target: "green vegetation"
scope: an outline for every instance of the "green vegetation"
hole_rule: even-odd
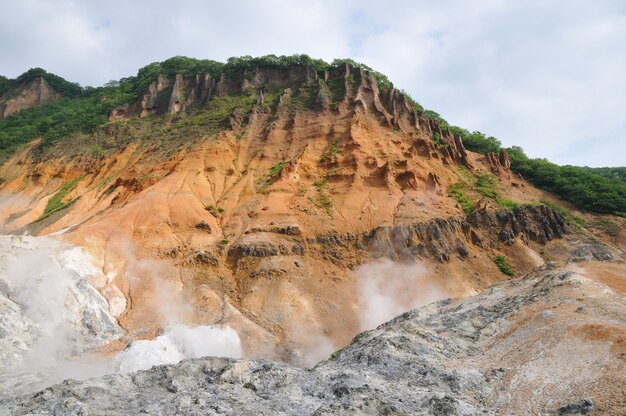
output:
[[[468,215],[472,213],[474,209],[474,205],[472,201],[468,198],[464,191],[467,186],[464,182],[457,182],[451,186],[449,190],[449,196],[455,199],[459,203],[466,214]]]
[[[278,175],[282,170],[289,162],[290,161],[281,161],[271,167],[268,173],[271,178],[272,178]]]
[[[584,210],[599,213],[611,213],[621,215],[626,214],[626,183],[618,179],[605,177],[590,171],[586,168],[571,166],[560,166],[543,159],[529,159],[519,147],[513,147],[507,150],[511,158],[511,165],[512,169],[530,181],[536,186],[554,193]]]
[[[509,276],[513,276],[515,274],[514,273],[507,261],[506,257],[502,255],[498,255],[494,260],[495,263],[499,269],[502,273]]]
[[[225,246],[230,242],[226,239],[223,239],[219,242],[220,246]]]
[[[432,139],[438,147],[441,147],[442,145],[439,133],[435,132],[434,131],[432,138]]]
[[[33,68],[13,80],[0,76],[0,96],[38,77],[44,77],[51,87],[65,95],[64,100],[21,111],[0,122],[0,164],[25,144],[37,138],[44,139],[38,150],[42,154],[56,143],[85,134],[91,134],[107,125],[109,113],[118,106],[131,103],[145,93],[149,85],[160,76],[167,78],[179,73],[187,77],[208,74],[217,80],[222,74],[261,67],[287,68],[294,65],[311,65],[317,72],[335,69],[346,63],[371,71],[381,88],[388,88],[391,84],[385,76],[360,63],[350,60],[336,60],[329,64],[321,60],[313,59],[306,55],[279,56],[269,55],[255,58],[248,56],[230,58],[226,64],[210,60],[201,60],[179,56],[150,64],[138,70],[137,75],[110,82],[100,88],[84,87],[67,81],[40,68]],[[250,111],[256,102],[256,95],[252,90],[245,93],[216,97],[200,109],[189,109],[185,115],[165,116],[172,125],[159,132],[152,129],[152,137],[163,135],[181,137],[198,131],[207,136],[213,135],[227,126],[228,118],[237,107],[245,113]],[[291,111],[313,108],[317,94],[315,86],[306,84],[295,89],[291,104]],[[330,95],[334,101],[341,100],[345,94],[344,79],[329,82]],[[87,153],[97,159],[105,154],[105,149],[100,143],[91,143]],[[271,104],[282,90],[264,92],[267,102]]]
[[[240,71],[253,68],[270,68],[285,69],[293,66],[304,65],[311,66],[318,72],[335,69],[347,63],[354,67],[366,70],[372,74],[376,80],[379,88],[386,89],[391,87],[391,83],[385,75],[374,70],[365,64],[357,62],[351,59],[335,59],[330,64],[320,59],[314,59],[305,54],[295,54],[297,55],[285,56],[267,55],[259,57],[246,56],[234,57],[229,58],[226,64],[221,69],[225,72],[231,72]]]
[[[323,162],[333,157],[337,152],[338,151],[337,146],[339,143],[339,139],[334,139],[331,143],[329,147],[322,153],[321,160],[319,161]]]
[[[482,153],[490,152],[497,153],[503,150],[507,151],[511,160],[511,169],[538,187],[553,193],[565,200],[571,202],[580,209],[587,211],[599,213],[609,213],[626,216],[626,168],[594,168],[570,166],[560,166],[543,159],[534,159],[528,158],[520,147],[514,146],[504,150],[500,141],[493,137],[488,137],[477,131],[471,132],[452,125],[449,130],[460,136],[465,146],[469,150]]]
[[[520,205],[519,204],[511,200],[498,197],[496,201],[502,209],[512,210],[518,207]]]
[[[583,168],[590,172],[604,177],[610,179],[616,179],[626,183],[626,167],[607,167],[595,168],[585,167]]]
[[[330,79],[327,81],[321,80],[320,82],[322,86],[325,90],[326,94],[330,97],[331,105],[336,105],[340,103],[344,99],[346,92],[345,80],[342,78],[337,79]]]
[[[489,198],[493,199],[498,203],[501,208],[508,209],[513,209],[519,205],[513,201],[506,199],[502,198],[499,194],[496,189],[497,184],[497,180],[496,176],[490,173],[478,173],[476,180],[476,190],[483,195]]]
[[[0,97],[7,91],[12,88],[14,84],[13,80],[11,80],[5,77],[0,75]]]
[[[497,190],[496,192],[497,179],[494,175],[486,172],[482,172],[477,174],[476,184],[476,188],[478,192],[485,196],[489,198],[496,199],[498,195]]]
[[[310,84],[302,84],[294,91],[296,92],[292,95],[289,107],[292,115],[297,111],[302,111],[308,109],[314,109],[316,106],[317,90],[317,86]]]
[[[228,59],[224,69],[224,72],[242,70],[253,68],[271,68],[284,69],[292,66],[303,65],[312,66],[317,71],[328,69],[329,64],[319,59],[314,59],[305,54],[295,54],[297,55],[285,56],[267,55],[259,57],[246,56],[232,57]]]
[[[85,177],[82,176],[69,182],[63,186],[49,199],[42,216],[39,220],[47,217],[53,213],[60,210],[64,208],[73,202],[73,201],[64,204],[63,200],[65,197],[74,186]]]
[[[325,69],[331,69],[336,68],[343,65],[347,63],[354,67],[363,69],[371,73],[374,78],[376,79],[379,89],[389,89],[392,85],[388,78],[383,74],[374,70],[370,67],[362,63],[357,62],[351,59],[336,59]]]
[[[511,169],[538,187],[551,192],[572,203],[583,210],[599,213],[610,213],[622,215],[626,212],[626,184],[622,175],[626,172],[626,168],[592,168],[569,166],[560,166],[543,159],[529,159],[520,147],[515,146],[504,150],[509,153],[511,161]],[[503,149],[499,140],[493,137],[488,137],[479,132],[469,133],[467,130],[452,126],[451,131],[460,136],[466,148],[473,151],[483,153],[487,152],[498,153]]]
[[[59,101],[21,111],[4,120],[0,121],[0,163],[21,146],[36,138],[41,137],[46,139],[39,149],[41,151],[58,141],[63,140],[77,133],[85,133],[94,131],[98,126],[105,124],[112,109],[128,100],[126,95],[118,89],[110,88],[99,88],[80,98],[65,98]]]
[[[228,121],[231,114],[237,109],[241,110],[244,113],[249,113],[256,102],[256,94],[251,91],[241,94],[232,94],[214,98],[201,108],[192,109],[186,114],[175,119],[173,124],[164,132],[168,134],[173,134],[181,136],[188,136],[192,133],[201,133],[206,136],[214,135],[228,126]]]
[[[317,201],[312,201],[317,207],[324,209],[331,219],[333,217],[333,210],[332,212],[333,204],[333,200],[327,192],[326,188],[328,183],[324,178],[320,180],[316,181],[313,184],[316,188],[318,195]]]
[[[449,130],[454,134],[460,136],[466,148],[475,152],[482,153],[497,153],[501,151],[502,147],[501,142],[494,137],[490,136],[488,137],[482,133],[477,131],[472,132],[452,125]]]
[[[613,237],[615,237],[619,235],[619,226],[617,225],[613,222],[605,218],[599,217],[594,220],[593,225],[594,225],[601,228],[609,235]]]
[[[501,208],[511,210],[516,208],[518,204],[510,200],[502,198],[496,190],[497,182],[496,176],[490,173],[484,172],[477,173],[476,177],[472,176],[470,172],[463,166],[460,171],[463,176],[469,183],[462,181],[457,182],[450,187],[449,192],[449,196],[453,198],[459,203],[466,214],[471,214],[475,208],[474,204],[468,196],[465,191],[473,190],[484,196],[495,200]]]
[[[291,162],[288,160],[286,161],[281,161],[277,163],[269,169],[267,175],[261,177],[257,183],[256,188],[257,192],[264,194],[268,192],[268,187],[273,183],[280,173],[284,167],[288,165]]]
[[[225,211],[224,208],[220,207],[217,207],[210,204],[209,204],[205,206],[205,210],[207,210],[213,216],[217,218],[218,217]]]

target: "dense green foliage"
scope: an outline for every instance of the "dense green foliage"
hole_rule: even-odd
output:
[[[40,136],[46,139],[40,148],[42,150],[46,147],[79,132],[91,132],[97,127],[107,122],[108,116],[113,108],[128,101],[128,96],[119,89],[113,88],[100,88],[83,97],[74,99],[66,98],[59,101],[21,111],[4,120],[0,121],[0,162],[20,146]]]
[[[595,174],[611,179],[617,179],[623,182],[626,182],[626,167],[607,167],[595,168],[585,167],[585,169]]]
[[[13,80],[11,80],[5,77],[0,75],[0,96],[1,96],[7,91],[14,86],[14,84]]]
[[[247,56],[230,58],[226,64],[210,60],[201,60],[179,56],[173,57],[162,62],[156,62],[139,69],[137,75],[110,82],[101,88],[82,87],[77,84],[69,82],[40,68],[31,69],[15,79],[8,79],[0,76],[0,95],[38,77],[43,77],[53,89],[62,93],[66,98],[60,101],[21,111],[0,122],[0,162],[25,143],[40,137],[45,139],[42,149],[77,133],[88,133],[105,124],[112,109],[120,105],[129,103],[140,97],[159,76],[170,77],[177,73],[188,77],[208,73],[214,78],[218,78],[225,72],[261,67],[287,68],[294,65],[310,65],[317,71],[332,69],[346,63],[372,71],[383,87],[390,85],[388,79],[365,65],[349,60],[336,60],[330,64],[318,59],[313,59],[306,55],[279,56],[268,55],[261,57],[253,57]],[[255,97],[244,95],[240,97],[235,96],[212,100],[206,108],[194,113],[190,119],[175,127],[182,131],[191,128],[207,128],[206,133],[213,133],[224,127],[225,121],[236,106],[252,107]],[[310,107],[315,98],[314,92],[301,87],[292,99],[294,106],[299,108]],[[343,88],[343,82],[341,88],[333,84],[328,86],[331,90]],[[271,92],[267,98],[271,99]]]
[[[586,168],[566,165],[560,166],[543,159],[532,159],[527,157],[521,148],[513,147],[508,150],[511,160],[511,168],[535,185],[558,195],[563,199],[571,202],[581,209],[601,213],[626,214],[626,184],[618,179],[611,179],[595,173]]]
[[[583,210],[600,213],[611,213],[621,215],[626,215],[626,168],[594,168],[570,166],[560,166],[544,159],[530,159],[520,147],[513,146],[504,150],[508,151],[511,161],[511,169],[538,187],[553,193]],[[455,126],[451,126],[436,113],[426,110],[425,115],[436,120],[447,129],[461,138],[465,146],[469,150],[481,153],[497,153],[503,150],[501,142],[495,137],[487,136],[477,131],[472,132]],[[511,201],[499,200],[500,205],[506,207]]]
[[[303,65],[312,66],[317,71],[321,71],[328,68],[329,65],[324,61],[319,59],[314,59],[305,54],[298,55],[284,56],[268,55],[257,57],[247,56],[233,57],[229,58],[225,66],[224,71],[234,71],[255,68],[270,68],[285,69],[292,66]]]

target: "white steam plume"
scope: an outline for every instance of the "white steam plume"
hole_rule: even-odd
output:
[[[191,326],[186,323],[194,312],[190,303],[184,298],[182,285],[178,277],[180,271],[168,261],[150,258],[141,258],[137,256],[130,242],[120,245],[127,265],[126,272],[127,278],[132,281],[145,280],[149,281],[151,286],[151,296],[156,304],[162,327],[161,334],[153,340],[140,340],[132,342],[113,359],[114,370],[121,372],[131,372],[148,369],[155,365],[174,364],[184,359],[208,356],[219,356],[237,358],[243,357],[240,339],[236,331],[227,325],[211,326]]]
[[[447,293],[437,281],[431,277],[424,266],[420,264],[401,264],[388,259],[382,259],[359,266],[356,271],[359,306],[359,323],[361,331],[372,329],[396,316],[414,308],[449,297]]]
[[[97,348],[120,337],[123,333],[109,310],[109,305],[93,286],[100,287],[107,282],[107,278],[82,249],[65,245],[50,237],[30,237],[0,236],[0,397],[36,391],[69,378],[84,379],[118,371],[126,372],[149,368],[154,365],[175,363],[183,359],[211,355],[238,357],[242,355],[239,337],[232,328],[206,326],[190,327],[183,324],[182,319],[190,309],[179,289],[163,276],[170,271],[163,262],[137,259],[134,255],[128,257],[129,270],[142,271],[141,278],[152,279],[166,324],[161,335],[154,340],[131,343],[128,348],[113,358],[95,355]]]
[[[238,334],[231,327],[198,326],[193,328],[183,325],[178,325],[167,328],[164,333],[153,340],[145,341],[135,341],[115,357],[114,362],[117,371],[125,373],[148,369],[155,365],[172,364],[188,358],[197,358],[207,356],[219,356],[239,358],[243,355]]]
[[[78,248],[70,252],[57,241],[49,238],[2,236],[0,240],[0,291],[0,360],[0,395],[21,393],[44,387],[69,377],[82,378],[104,373],[102,362],[81,362],[75,359],[79,354],[92,351],[99,346],[119,337],[122,333],[115,319],[110,315],[106,300],[85,280],[86,276],[80,274],[89,268],[76,267],[81,263],[89,263],[88,255]]]

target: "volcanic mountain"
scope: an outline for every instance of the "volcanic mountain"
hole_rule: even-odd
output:
[[[314,60],[246,60],[171,70],[172,60],[144,68],[137,76],[79,98],[62,98],[40,77],[20,86],[19,95],[5,93],[0,103],[8,122],[28,113],[11,111],[53,101],[36,111],[69,102],[107,112],[88,129],[32,135],[5,155],[0,171],[0,217],[6,234],[47,236],[84,249],[96,265],[86,278],[104,299],[123,334],[97,348],[103,354],[118,352],[135,340],[156,338],[174,316],[184,325],[225,325],[237,331],[244,355],[277,359],[296,365],[311,365],[349,343],[356,334],[388,319],[369,294],[386,295],[397,313],[444,298],[467,298],[512,277],[563,266],[597,280],[619,302],[624,302],[624,223],[619,217],[581,212],[513,172],[507,151],[478,153],[466,149],[461,135],[423,109],[413,99],[366,66],[345,60],[325,66]],[[589,327],[580,339],[597,335],[606,341],[623,340],[625,325],[622,315],[609,324],[602,323],[602,337]],[[425,324],[409,315],[384,328]],[[374,323],[363,319],[367,306],[373,307]],[[624,366],[623,349],[616,348],[609,354],[623,354],[614,361]],[[339,361],[356,351],[360,345],[340,352]],[[463,328],[475,321],[456,321]],[[522,336],[512,329],[511,338]]]

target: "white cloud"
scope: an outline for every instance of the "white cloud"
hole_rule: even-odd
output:
[[[0,35],[5,41],[0,44],[0,74],[14,76],[33,66],[40,66],[83,84],[100,85],[109,80],[131,75],[141,66],[176,55],[224,60],[230,56],[304,53],[329,60],[338,57],[353,57],[383,72],[425,106],[439,112],[452,123],[499,137],[506,145],[521,145],[529,155],[559,162],[595,165],[626,165],[625,121],[622,110],[626,107],[626,47],[626,8],[621,0],[575,1],[508,0],[460,1],[391,0],[387,2],[368,0],[335,2],[328,0],[211,1],[181,0],[175,3],[161,1],[92,1],[0,0]]]

